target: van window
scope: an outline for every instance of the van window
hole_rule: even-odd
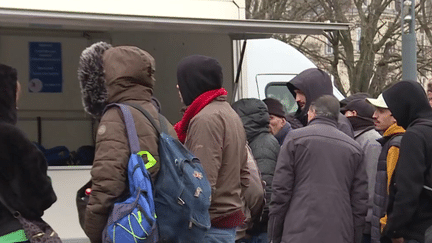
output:
[[[281,102],[284,107],[287,114],[290,113],[297,111],[298,107],[294,97],[293,96],[289,90],[286,85],[286,82],[271,82],[266,85],[265,90],[265,94],[266,98],[273,98],[277,99]]]

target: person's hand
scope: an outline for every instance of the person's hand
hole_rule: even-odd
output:
[[[392,238],[392,243],[404,243],[404,238],[402,237],[398,238]]]

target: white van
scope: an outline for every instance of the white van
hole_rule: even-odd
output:
[[[239,93],[239,97],[264,99],[270,97],[280,100],[288,113],[294,112],[298,109],[294,98],[289,91],[286,85],[291,79],[304,70],[311,68],[316,68],[316,65],[300,52],[292,46],[281,41],[271,38],[267,39],[261,39],[247,40],[244,68],[246,69],[245,73],[247,82],[240,87]],[[333,92],[340,101],[344,97],[337,88],[333,85]]]

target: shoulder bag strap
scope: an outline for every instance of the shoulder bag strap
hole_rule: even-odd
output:
[[[106,107],[111,107],[116,106],[120,108],[123,115],[124,121],[125,119],[125,124],[128,136],[129,145],[130,147],[131,153],[135,154],[139,152],[140,150],[139,142],[137,134],[133,117],[129,109],[126,105],[122,104],[112,103],[114,104],[110,104]]]
[[[159,127],[156,122],[150,113],[140,106],[135,104],[123,103],[126,105],[128,105],[138,110],[148,119],[160,135],[162,132],[167,133],[167,129],[166,122],[162,122],[166,120],[165,116],[164,118],[159,112]]]

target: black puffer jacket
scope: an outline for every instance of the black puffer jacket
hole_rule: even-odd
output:
[[[243,123],[246,132],[247,140],[258,165],[263,179],[266,183],[265,192],[266,190],[266,205],[264,209],[262,224],[262,230],[266,232],[268,217],[268,204],[269,206],[272,190],[272,182],[278,154],[280,149],[280,145],[273,135],[269,131],[269,115],[266,104],[260,100],[251,98],[253,99],[243,99],[236,102],[232,105],[233,109],[238,113]]]
[[[48,208],[56,201],[56,197],[52,187],[50,179],[47,175],[47,163],[43,155],[26,137],[15,125],[16,121],[16,102],[15,102],[17,78],[16,70],[5,65],[0,64],[0,194],[9,206],[20,212],[25,217],[31,219],[36,219],[41,217],[44,211]],[[20,224],[2,204],[0,204],[0,236],[13,232],[22,228]]]

